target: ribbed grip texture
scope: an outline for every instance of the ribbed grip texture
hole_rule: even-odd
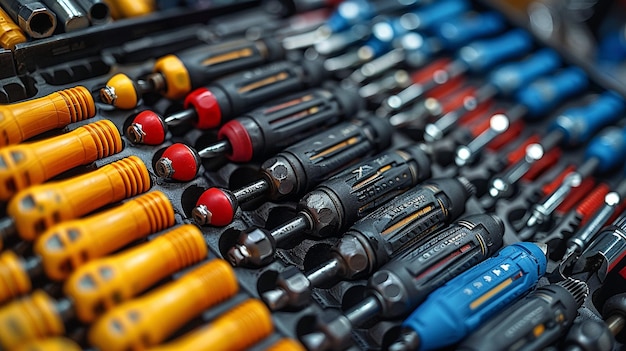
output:
[[[606,195],[610,190],[609,186],[603,183],[595,188],[576,209],[577,212],[582,215],[584,220],[588,219],[592,215],[604,204],[604,199]]]
[[[225,300],[236,294],[238,290],[238,284],[236,276],[231,265],[224,260],[220,259],[216,259],[191,272],[189,278],[199,281],[204,289],[203,294],[204,302],[205,306],[198,306],[199,309],[205,309]]]
[[[29,276],[24,270],[17,255],[11,251],[5,251],[0,257],[0,304],[8,301],[15,297],[28,293],[31,289],[31,284]]]
[[[3,307],[0,311],[0,347],[11,350],[21,345],[27,340],[42,339],[48,337],[62,335],[64,331],[63,323],[55,311],[53,300],[45,293],[41,291],[37,291],[30,296],[14,302]]]
[[[170,227],[175,223],[174,211],[171,203],[165,194],[159,191],[155,191],[137,198],[134,201],[140,205],[145,213],[150,227],[150,233],[154,233]]]
[[[122,140],[119,132],[116,126],[108,120],[102,120],[80,127],[85,129],[90,133],[97,148],[97,159],[99,159],[121,152],[123,148]]]
[[[151,186],[150,175],[143,161],[138,156],[132,156],[107,165],[113,167],[117,171],[116,175],[121,179],[124,186],[124,196],[121,198],[126,198],[131,197],[149,190]]]
[[[66,102],[70,116],[70,123],[72,123],[93,117],[96,113],[95,104],[92,96],[88,90],[84,87],[81,86],[59,91],[58,94],[61,95]]]
[[[467,195],[470,196],[474,195],[476,192],[476,188],[467,178],[463,177],[457,177],[457,180],[462,184],[465,189]]]
[[[556,284],[564,288],[569,291],[576,301],[578,307],[580,307],[589,293],[589,289],[586,283],[572,278],[567,279],[562,281]]]
[[[266,306],[258,300],[251,299],[244,302],[223,315],[214,323],[214,327],[218,327],[223,323],[233,323],[229,331],[236,330],[239,335],[231,338],[232,343],[231,345],[233,350],[243,350],[253,345],[257,342],[266,337],[273,331],[273,327],[270,312]]]
[[[174,270],[179,270],[201,260],[206,257],[207,251],[206,244],[200,230],[194,225],[189,224],[177,228],[171,231],[167,235],[161,236],[170,243],[172,253],[175,257],[171,267]]]

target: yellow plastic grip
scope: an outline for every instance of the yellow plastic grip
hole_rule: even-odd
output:
[[[22,263],[22,259],[17,256],[13,251],[5,251],[0,256],[0,304],[4,303],[14,298],[25,294],[31,291],[32,287],[31,279],[25,270]]]
[[[166,82],[167,88],[163,94],[166,98],[175,100],[184,98],[192,89],[191,80],[188,72],[183,62],[177,57],[173,55],[167,55],[157,60],[154,67],[154,71],[161,73],[164,77]]]
[[[67,126],[69,124],[95,116],[96,110],[92,94],[85,88],[81,86],[59,91],[40,98],[10,105],[0,106],[0,147],[18,143],[47,131]]]
[[[59,336],[65,334],[65,328],[61,316],[57,313],[54,300],[43,291],[35,291],[32,295],[16,300],[0,309],[0,347],[4,349],[11,350],[21,345],[27,341],[41,339],[54,336]]]
[[[50,338],[28,342],[17,348],[13,351],[82,351],[82,349],[73,341],[69,339],[61,337],[54,338]]]
[[[298,342],[292,339],[288,338],[283,338],[278,341],[274,344],[269,347],[266,351],[306,351],[306,349]]]
[[[4,10],[0,8],[0,46],[6,49],[14,50],[16,44],[27,42],[27,38],[21,29],[10,17]]]
[[[234,272],[230,264],[221,259],[216,259],[202,265],[186,274],[177,281],[170,283],[147,295],[127,302],[112,309],[95,322],[89,333],[89,342],[101,351],[130,350],[140,350],[159,344],[187,322],[207,309],[235,295],[238,290],[238,283]]]
[[[105,88],[101,90],[101,97],[103,101],[116,107],[122,109],[132,109],[138,106],[140,96],[134,81],[126,75],[122,73],[118,73],[109,79],[106,84]]]
[[[176,228],[148,242],[115,255],[92,261],[81,267],[69,277],[64,286],[65,295],[74,301],[74,307],[77,318],[86,323],[91,323],[99,316],[113,307],[139,294],[159,281],[177,271],[200,261],[207,256],[207,247],[201,232],[196,226],[188,224]]]
[[[91,216],[86,218],[63,222],[47,230],[34,244],[34,252],[41,257],[45,273],[50,279],[59,281],[64,280],[75,270],[87,262],[106,255],[120,248],[133,241],[173,226],[175,222],[175,217],[172,205],[166,195],[159,191],[154,191],[136,198],[112,209]]]
[[[23,240],[32,241],[42,234],[50,227],[62,221],[78,218],[106,205],[116,202],[149,190],[151,183],[150,175],[143,161],[134,155],[106,165],[95,171],[59,182],[52,182],[32,187],[22,191],[13,198],[7,207],[7,215],[13,218],[19,235]]]
[[[19,191],[36,184],[40,184],[56,175],[80,165],[84,165],[122,151],[123,145],[119,132],[114,124],[107,120],[101,120],[75,129],[71,132],[55,137],[32,143],[13,145],[0,149],[0,201],[7,201]]]
[[[106,0],[106,2],[111,8],[113,17],[117,19],[120,18],[127,18],[147,15],[151,13],[155,10],[156,5],[154,0]]]
[[[154,351],[170,351],[189,350],[200,351],[204,350],[209,351],[233,351],[244,350],[250,347],[269,335],[273,332],[273,325],[270,312],[266,306],[258,300],[253,299],[249,299],[229,311],[211,323],[162,346],[150,349]]]

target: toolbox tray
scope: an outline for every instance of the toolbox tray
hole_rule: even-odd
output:
[[[0,50],[0,103],[11,103],[44,96],[56,91],[82,84],[96,95],[114,73],[123,72],[133,78],[151,72],[153,59],[186,47],[214,41],[204,23],[233,11],[232,7],[194,11],[181,9],[169,10],[137,19],[121,20],[113,23],[17,45],[15,52]],[[148,166],[153,184],[152,189],[164,192],[174,205],[177,224],[192,223],[191,211],[200,192],[211,186],[231,188],[255,179],[259,164],[232,164],[222,159],[204,163],[204,173],[193,181],[186,183],[168,182],[156,177],[153,166],[166,147],[175,142],[182,142],[200,149],[216,139],[216,131],[191,130],[185,133],[174,128],[161,146],[135,145],[123,137],[125,146],[122,152],[60,175],[54,179],[64,179],[131,155],[139,156]],[[241,288],[236,296],[205,312],[174,335],[172,339],[197,326],[206,323],[249,297],[259,297],[259,290],[271,284],[278,273],[292,264],[304,271],[312,270],[329,256],[328,248],[339,240],[335,237],[321,240],[306,239],[288,248],[278,250],[278,259],[268,266],[258,269],[234,268]],[[358,302],[364,291],[366,280],[338,283],[330,289],[314,289],[314,302],[303,310],[273,312],[275,332],[250,350],[264,350],[283,336],[296,337],[312,330],[317,317],[323,313],[335,313]],[[233,223],[223,228],[201,227],[210,250],[209,259],[221,256],[220,248],[233,239],[232,232],[257,226],[270,229],[295,214],[295,201],[279,203],[266,202],[252,210],[238,210]],[[581,148],[567,151],[559,163],[533,184],[520,184],[521,196],[511,199],[501,199],[496,212],[506,225],[505,245],[519,241],[510,224],[516,210],[529,208],[529,199],[538,186],[550,180],[564,165],[581,159],[582,152]],[[172,102],[157,96],[144,96],[144,103],[133,110],[117,110],[98,101],[96,117],[70,125],[69,130],[100,119],[110,119],[122,132],[138,112],[149,108],[163,115],[181,108],[180,102]],[[349,350],[379,350],[398,336],[401,320],[377,322],[354,331],[355,346]],[[598,311],[607,296],[625,290],[626,279],[610,276],[603,286],[595,276],[590,281],[590,296],[579,311],[579,318],[600,319]],[[605,89],[615,90],[626,97],[626,87],[609,79],[590,64],[571,56],[556,44],[537,41],[541,45],[549,45],[558,50],[566,62],[583,67],[593,82],[592,91],[599,92]],[[527,25],[497,1],[480,1],[475,4],[478,9],[494,8],[507,15],[513,27]],[[543,132],[547,123],[562,110],[581,101],[573,101],[562,106],[542,122],[533,122],[518,139],[533,132]],[[494,154],[487,154],[485,163],[464,170],[460,173],[470,178],[489,173],[488,162],[496,162]],[[169,45],[152,47],[142,42],[146,36],[170,36]],[[85,327],[77,324],[67,334],[84,343]],[[473,197],[467,205],[466,214],[485,212],[479,202]],[[454,169],[433,166],[433,178],[454,175]],[[405,134],[397,131],[393,147],[405,145],[413,141]],[[624,176],[617,172],[603,179],[614,185]],[[256,5],[257,1],[247,1],[236,5],[238,11],[245,7]],[[64,133],[67,129],[45,133],[33,140]],[[554,269],[556,263],[551,260],[547,271]],[[547,278],[542,278],[540,285],[547,284]],[[187,269],[171,277],[180,277]],[[512,149],[517,145],[509,145],[504,149]],[[28,250],[24,244],[20,249]]]

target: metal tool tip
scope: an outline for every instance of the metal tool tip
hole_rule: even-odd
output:
[[[388,97],[386,101],[385,102],[386,107],[393,111],[400,109],[402,106],[402,100],[399,96],[395,95],[391,95],[393,96]]]
[[[499,133],[501,133],[505,131],[509,128],[510,123],[509,119],[506,115],[502,114],[496,114],[491,117],[490,122],[490,128],[495,131]]]
[[[265,292],[262,294],[262,298],[271,310],[278,310],[283,308],[288,305],[289,299],[288,294],[284,290],[280,289],[274,289]]]
[[[366,45],[361,47],[357,50],[357,56],[358,58],[361,62],[366,61],[370,61],[374,56],[374,51],[372,47]]]
[[[327,350],[324,346],[326,337],[323,333],[319,332],[304,335],[301,339],[306,348],[311,351],[318,351]]]
[[[156,163],[155,167],[155,171],[158,176],[165,179],[171,179],[175,171],[173,167],[172,161],[168,158],[160,158]]]
[[[466,146],[464,145],[457,148],[457,149],[455,157],[455,163],[458,167],[462,167],[466,165],[471,158],[472,157],[472,153],[470,149]]]
[[[109,105],[115,105],[116,99],[117,101],[117,96],[115,92],[115,88],[107,85],[101,89],[100,92],[100,97],[103,102]]]
[[[203,226],[203,225],[207,225],[211,224],[212,213],[211,212],[206,205],[200,205],[195,207],[192,211],[192,217],[196,224]]]
[[[533,143],[533,144],[528,145],[525,151],[525,156],[528,160],[532,161],[536,161],[541,159],[544,155],[544,149],[542,145],[537,143]]]
[[[407,351],[414,350],[418,349],[419,345],[419,336],[413,331],[406,331],[402,333],[402,334],[396,342],[391,345],[388,349],[390,351]]]
[[[212,144],[199,151],[198,152],[198,156],[202,158],[213,158],[222,156],[231,152],[232,150],[232,145],[228,139],[223,139]],[[247,159],[242,161],[248,161]]]
[[[616,192],[611,192],[607,193],[604,199],[605,204],[612,207],[616,206],[621,202],[621,198],[619,194]]]
[[[433,124],[427,124],[425,128],[424,135],[424,137],[425,141],[430,142],[434,142],[443,138],[443,132],[437,125]]]
[[[428,113],[433,116],[437,116],[443,113],[443,108],[439,100],[435,98],[430,97],[425,99],[423,105]]]
[[[133,144],[142,144],[146,135],[146,133],[144,132],[141,124],[133,123],[127,128],[126,133],[127,131],[127,136]]]
[[[228,261],[234,266],[241,266],[245,264],[250,256],[250,254],[245,246],[238,244],[228,250],[227,257]]]
[[[529,228],[534,228],[541,224],[541,219],[539,215],[538,216],[537,211],[533,211],[533,212],[530,216],[526,222],[526,227]]]

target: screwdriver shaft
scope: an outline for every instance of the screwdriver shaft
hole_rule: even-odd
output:
[[[268,181],[264,179],[260,179],[251,183],[246,186],[236,190],[232,192],[238,202],[243,203],[250,201],[259,197],[266,193],[270,188]]]
[[[272,230],[270,234],[275,240],[278,244],[288,237],[297,237],[301,233],[303,233],[307,230],[311,229],[312,226],[309,217],[302,213],[298,213],[293,219],[286,223]]]
[[[371,319],[381,311],[381,307],[379,302],[374,296],[370,296],[361,302],[356,306],[345,313],[346,318],[355,326],[360,326]]]
[[[209,146],[199,151],[198,150],[198,155],[203,158],[211,158],[219,156],[230,153],[232,150],[232,146],[230,142],[226,139],[216,142]]]
[[[164,119],[164,123],[171,126],[175,126],[179,125],[188,120],[193,120],[197,118],[197,114],[195,108],[188,108],[172,114],[168,116]]]
[[[608,318],[605,322],[607,326],[611,331],[613,335],[618,335],[623,329],[626,324],[626,320],[623,316],[619,315],[613,315]]]
[[[307,277],[312,286],[323,286],[327,282],[335,278],[340,272],[342,268],[340,260],[335,257],[326,262],[325,264],[309,274]]]

